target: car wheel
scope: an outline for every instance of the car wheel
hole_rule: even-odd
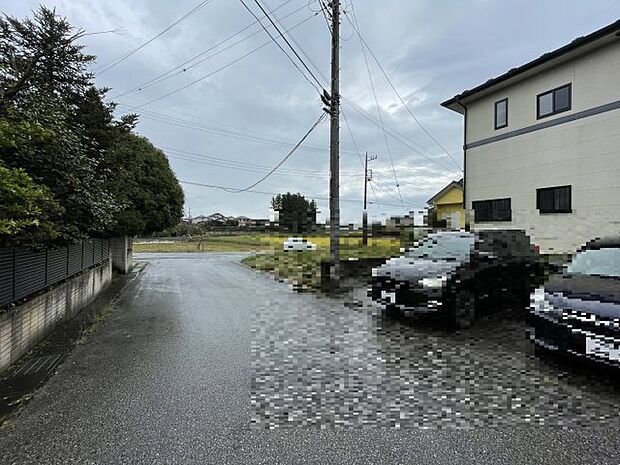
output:
[[[454,323],[457,328],[461,329],[468,328],[473,324],[475,317],[475,296],[473,292],[469,291],[461,291],[456,294],[454,305]]]

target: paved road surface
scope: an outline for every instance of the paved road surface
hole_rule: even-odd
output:
[[[619,393],[603,379],[572,373],[569,366],[540,363],[528,353],[520,321],[484,322],[471,333],[457,334],[386,319],[363,301],[357,305],[290,291],[286,285],[242,267],[237,254],[145,255],[149,263],[144,272],[123,294],[117,309],[85,345],[81,345],[15,421],[14,430],[0,434],[0,463],[48,464],[199,463],[620,463],[617,447]]]

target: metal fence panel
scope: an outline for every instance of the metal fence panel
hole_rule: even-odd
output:
[[[36,251],[23,248],[17,248],[15,255],[15,294],[14,298],[17,300],[46,287],[46,250]]]
[[[10,248],[0,249],[0,304],[7,303],[11,301],[13,297],[13,285],[14,281],[13,268],[14,249]]]
[[[69,251],[68,252],[69,256],[68,260],[67,275],[70,276],[79,272],[82,270],[82,243],[77,244],[73,244],[68,246]]]
[[[83,244],[84,245],[83,252],[82,269],[86,269],[94,264],[94,243],[91,241],[84,241]]]
[[[0,249],[0,305],[5,305],[31,295],[95,265],[99,265],[109,259],[109,241],[105,239],[95,239],[59,248],[39,250],[32,250],[24,247]]]
[[[97,263],[101,262],[102,258],[102,240],[98,239],[94,241],[94,262]]]
[[[62,248],[48,249],[47,272],[47,286],[57,283],[67,277],[67,268],[68,250],[66,246]]]

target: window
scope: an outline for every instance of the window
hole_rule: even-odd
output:
[[[540,213],[572,213],[571,200],[571,185],[565,186],[545,188],[537,189],[537,208]]]
[[[508,123],[508,99],[506,98],[495,103],[495,130],[502,128],[507,127]]]
[[[571,84],[568,84],[552,90],[538,95],[537,100],[537,117],[538,119],[562,112],[567,111],[571,109]]]
[[[620,278],[620,248],[614,247],[609,248],[593,249],[578,252],[567,268],[567,272],[572,274],[576,273],[590,275],[616,277]]]
[[[497,199],[476,201],[472,202],[475,220],[476,222],[499,221],[511,221],[511,198],[506,198],[504,199]]]

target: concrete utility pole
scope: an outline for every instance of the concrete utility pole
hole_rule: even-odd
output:
[[[368,242],[368,226],[367,203],[367,186],[368,182],[372,181],[372,170],[368,171],[368,161],[371,161],[377,159],[377,156],[368,157],[368,153],[367,150],[365,155],[364,184],[364,200],[363,207],[362,230],[362,242],[365,247]]]
[[[331,60],[331,97],[330,114],[331,118],[330,135],[330,253],[330,278],[334,286],[338,286],[339,274],[339,234],[340,220],[339,197],[339,116],[340,112],[339,77],[339,60],[340,0],[331,0],[332,37]]]

